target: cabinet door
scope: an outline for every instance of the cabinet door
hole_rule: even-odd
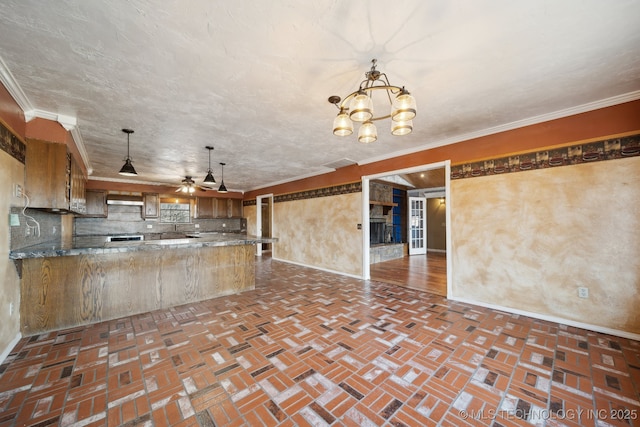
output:
[[[106,218],[108,214],[107,206],[106,201],[106,191],[96,190],[86,190],[85,196],[86,200],[86,211],[85,216],[90,217],[102,217]]]
[[[159,202],[159,194],[155,193],[144,193],[144,204],[142,214],[144,219],[155,219],[159,218],[159,213],[160,209]]]
[[[86,213],[86,196],[85,194],[86,178],[78,162],[70,155],[70,205],[69,209],[73,212],[81,214]]]
[[[215,210],[214,212],[215,218],[227,218],[228,216],[227,198],[216,198],[214,204],[215,202]]]
[[[70,188],[70,157],[67,152],[66,144],[52,143],[36,140],[28,140],[26,146],[25,173],[25,189],[29,199],[29,207],[37,208],[67,210],[70,206],[69,194]]]
[[[229,201],[229,216],[235,218],[241,218],[243,214],[243,204],[241,199],[228,199]]]
[[[208,197],[198,197],[196,200],[196,217],[199,218],[206,218],[204,219],[214,218],[214,198]]]

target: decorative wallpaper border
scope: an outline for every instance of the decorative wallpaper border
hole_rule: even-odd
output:
[[[26,148],[25,144],[21,141],[14,135],[0,122],[0,149],[4,151],[10,155],[23,164],[25,163],[26,152]]]
[[[459,179],[501,174],[556,167],[631,157],[640,155],[640,134],[569,146],[555,149],[530,152],[517,155],[486,160],[459,165],[451,166],[451,179]]]
[[[361,181],[352,183],[304,191],[295,193],[291,193],[277,196],[274,196],[274,203],[284,202],[289,201],[309,199],[321,197],[333,196],[361,192],[362,188]],[[256,205],[256,199],[251,200],[246,200],[243,202],[243,206],[249,206]]]
[[[451,166],[451,179],[460,179],[549,168],[638,156],[640,156],[640,134],[628,136],[546,150],[534,151],[516,155]],[[299,200],[361,192],[361,181],[353,183],[275,196],[274,203],[296,200]],[[256,206],[256,199],[243,201],[243,206]]]

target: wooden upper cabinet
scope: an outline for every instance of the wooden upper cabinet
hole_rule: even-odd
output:
[[[38,140],[27,140],[25,166],[26,172],[25,187],[29,201],[29,207],[58,211],[69,211],[77,213],[84,213],[85,207],[85,200],[84,191],[86,179],[80,167],[68,152],[65,144],[59,143],[51,143]]]
[[[143,193],[144,203],[142,211],[143,218],[148,219],[155,219],[159,218],[160,212],[160,199],[159,194],[155,193]]]
[[[217,218],[226,218],[227,216],[227,199],[225,198],[215,198],[214,207],[215,207],[214,212],[214,217]]]
[[[203,219],[220,218],[232,218],[242,217],[242,200],[240,199],[205,197],[198,197],[196,204],[196,213],[195,218]]]
[[[84,214],[86,213],[86,178],[80,166],[73,156],[70,156],[70,188],[69,192],[70,196],[70,210],[75,213]]]
[[[102,217],[106,218],[108,215],[108,210],[106,202],[107,192],[102,190],[86,190],[85,196],[86,198],[86,211],[84,216],[91,217]]]
[[[208,197],[196,197],[196,206],[195,217],[201,219],[210,219],[215,217],[214,201],[217,199]]]
[[[243,215],[243,201],[240,199],[229,199],[229,217],[236,218],[241,218]]]

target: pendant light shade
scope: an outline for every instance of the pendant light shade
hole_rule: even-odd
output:
[[[134,133],[134,131],[130,129],[122,129],[122,133],[123,132],[127,134],[127,156],[125,160],[125,164],[124,164],[119,172],[120,175],[127,176],[137,176],[137,172],[136,172],[134,167],[133,167],[129,153],[130,139],[129,141],[130,134]]]
[[[334,135],[339,136],[347,136],[353,134],[353,123],[348,114],[345,108],[341,108],[339,113],[334,120],[333,131]]]
[[[371,121],[366,121],[368,122],[363,123],[359,130],[358,135],[358,141],[362,143],[371,143],[377,141],[377,130],[375,126]]]
[[[413,96],[403,87],[402,90],[394,100],[393,105],[392,103],[391,117],[393,121],[399,121],[397,122],[412,120],[416,115],[416,102]]]
[[[221,179],[221,184],[218,189],[218,192],[223,193],[227,193],[228,191],[224,183],[224,165],[227,163],[222,163],[221,161],[220,165],[222,166]]]
[[[205,147],[209,152],[209,165],[207,174],[203,181],[204,183],[211,184],[215,184],[216,182],[211,169],[211,152],[214,148],[211,146],[207,146]]]
[[[349,110],[350,112],[349,117],[350,115],[351,120],[358,122],[364,122],[370,120],[373,116],[373,103],[370,97],[366,93],[362,88],[353,98],[350,104]]]
[[[391,127],[391,131],[392,135],[399,136],[406,135],[412,132],[413,124],[412,120],[405,121],[392,121]]]

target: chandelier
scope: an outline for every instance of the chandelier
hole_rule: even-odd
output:
[[[358,132],[358,141],[362,143],[370,143],[377,140],[377,129],[373,122],[384,119],[391,118],[391,135],[405,135],[411,133],[413,126],[412,120],[416,115],[416,103],[414,97],[403,87],[391,85],[385,73],[376,70],[377,59],[373,59],[371,69],[365,73],[366,78],[361,82],[358,90],[346,96],[343,101],[338,95],[329,96],[328,101],[336,106],[340,110],[333,123],[333,134],[339,136],[347,136],[353,134],[353,121],[362,123]],[[385,91],[390,105],[390,113],[383,116],[374,116],[372,96],[375,91]]]

